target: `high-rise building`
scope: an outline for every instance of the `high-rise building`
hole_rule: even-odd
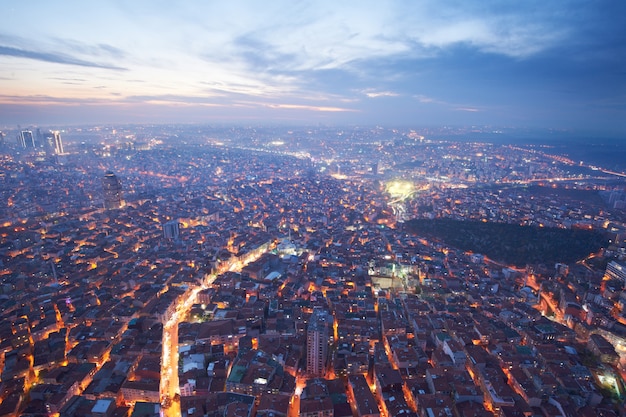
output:
[[[309,375],[322,377],[325,376],[326,366],[329,347],[330,334],[332,323],[332,316],[324,310],[320,309],[315,309],[312,314],[307,329],[307,363],[306,370]]]
[[[57,155],[62,154],[64,154],[64,150],[61,136],[59,132],[57,131],[53,131],[54,137],[54,141],[55,147],[54,145],[55,152]]]
[[[123,207],[122,190],[121,183],[115,174],[108,170],[102,180],[103,189],[104,193],[104,209],[115,209]]]
[[[45,145],[44,138],[40,128],[38,128],[36,129],[35,138],[35,143],[37,147],[44,147]]]
[[[50,131],[43,134],[43,141],[45,150],[49,155],[54,154],[55,148],[55,142],[54,135],[52,131]]]
[[[21,131],[18,137],[19,145],[23,148],[34,148],[35,146],[34,137],[32,131]]]
[[[163,228],[164,236],[167,239],[177,240],[179,238],[180,234],[180,224],[177,220],[173,220],[163,224]]]
[[[44,145],[46,149],[46,151],[58,155],[64,154],[64,150],[61,136],[59,131],[50,131],[43,134]]]
[[[605,280],[619,280],[626,283],[626,266],[615,261],[608,262],[605,272],[604,277]]]

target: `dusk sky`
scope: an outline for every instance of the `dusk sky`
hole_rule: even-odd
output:
[[[572,1],[330,1],[19,1],[0,0],[0,125],[120,123],[223,123],[242,122],[253,124],[374,124],[392,126],[479,125],[568,128],[587,131],[626,133],[626,0]]]

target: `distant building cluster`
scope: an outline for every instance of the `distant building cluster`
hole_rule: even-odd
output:
[[[37,129],[35,136],[31,130],[23,130],[18,133],[17,137],[17,141],[19,148],[26,149],[43,149],[47,154],[61,155],[65,153],[64,151],[63,142],[59,131],[50,131],[42,133],[40,129]]]

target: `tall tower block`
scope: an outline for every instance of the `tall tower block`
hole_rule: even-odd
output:
[[[104,193],[104,209],[117,209],[123,207],[122,190],[121,183],[115,174],[111,171],[107,171],[104,176],[102,180],[103,189]]]
[[[322,309],[315,309],[312,314],[307,329],[307,348],[306,371],[310,376],[324,377],[325,373],[329,348],[331,325],[332,327],[332,316]]]
[[[18,134],[18,139],[19,145],[23,148],[34,148],[35,146],[35,142],[34,137],[32,133],[32,131],[21,131],[19,135]]]
[[[64,154],[63,142],[59,131],[50,131],[43,134],[44,142],[44,146],[46,149],[46,151],[52,154],[60,155]]]

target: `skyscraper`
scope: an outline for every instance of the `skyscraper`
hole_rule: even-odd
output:
[[[309,375],[322,377],[325,375],[327,358],[329,347],[329,340],[332,318],[325,310],[319,309],[315,309],[312,314],[307,329],[307,365],[306,370]]]
[[[57,155],[65,153],[64,152],[64,150],[62,141],[60,133],[57,131],[53,131],[54,136],[55,152]]]
[[[22,148],[34,148],[35,146],[34,137],[32,133],[32,131],[21,131],[18,137],[18,139],[19,143]]]
[[[44,142],[45,147],[47,152],[53,153],[57,155],[64,154],[64,150],[62,141],[60,133],[57,131],[50,131],[43,134]]]
[[[114,173],[108,170],[102,180],[103,189],[104,193],[104,205],[105,209],[115,209],[123,207],[122,190],[121,183]]]

